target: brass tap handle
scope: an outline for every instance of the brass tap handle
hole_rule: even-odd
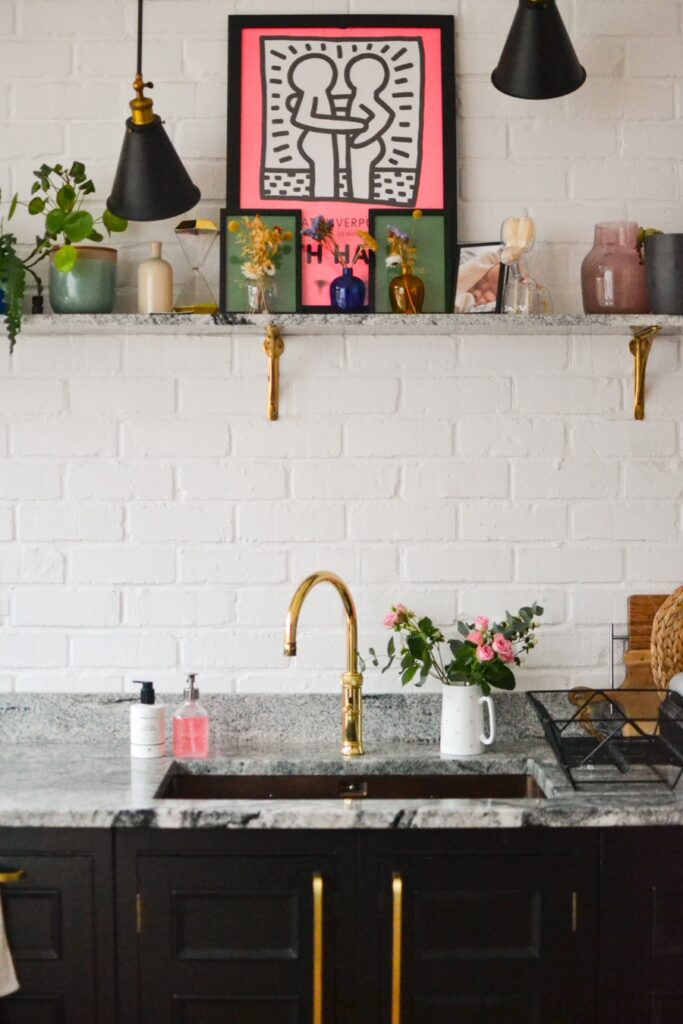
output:
[[[8,867],[0,867],[0,885],[5,884],[12,884],[21,880],[25,875],[25,870],[20,868]]]
[[[268,369],[268,391],[267,414],[269,420],[273,421],[279,419],[280,373],[279,368],[279,360],[285,348],[284,342],[281,336],[280,329],[276,326],[271,324],[266,327],[267,336],[262,345],[269,360]]]
[[[402,971],[403,925],[403,880],[400,873],[394,872],[392,876],[392,959],[391,982],[391,1024],[401,1024]]]
[[[312,1024],[323,1024],[323,984],[324,938],[323,934],[324,922],[324,880],[322,874],[314,873],[312,880],[313,908],[313,1005]]]

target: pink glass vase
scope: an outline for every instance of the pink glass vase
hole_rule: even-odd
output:
[[[582,262],[581,277],[584,312],[600,314],[646,313],[650,311],[644,264],[640,260],[638,248],[639,223],[629,221],[600,223],[595,226],[594,246]]]

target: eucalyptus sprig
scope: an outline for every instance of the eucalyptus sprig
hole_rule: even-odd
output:
[[[36,179],[32,184],[30,201],[21,204],[16,194],[12,199],[10,218],[18,205],[24,205],[32,216],[44,215],[44,232],[36,236],[34,248],[25,261],[28,269],[40,262],[55,245],[60,245],[54,261],[57,269],[63,272],[71,271],[79,258],[75,244],[86,240],[98,243],[103,241],[104,236],[96,227],[101,223],[109,235],[127,230],[128,222],[105,209],[101,216],[94,218],[92,214],[82,208],[87,197],[95,193],[95,185],[88,176],[84,163],[75,160],[68,169],[59,163],[53,166],[43,164],[32,173]]]
[[[447,641],[442,631],[426,616],[420,618],[403,604],[394,605],[383,622],[393,633],[387,644],[386,661],[381,673],[388,671],[399,657],[402,684],[406,685],[414,680],[421,687],[431,675],[445,685],[478,685],[485,695],[493,688],[511,690],[515,688],[515,677],[509,665],[521,665],[522,657],[536,645],[535,632],[539,624],[535,619],[543,615],[543,608],[536,603],[521,608],[516,615],[506,611],[506,620],[496,623],[481,615],[472,622],[459,621],[457,625],[458,637]],[[374,649],[370,648],[372,663],[379,668],[380,660]],[[445,644],[450,651],[451,660],[445,662],[441,648]]]

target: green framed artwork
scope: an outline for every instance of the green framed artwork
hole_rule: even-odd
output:
[[[247,287],[248,281],[242,271],[243,257],[238,241],[239,236],[228,231],[228,223],[233,220],[260,215],[267,228],[280,227],[283,232],[291,232],[292,240],[282,247],[280,254],[280,264],[273,278],[275,288],[269,308],[269,312],[278,313],[300,312],[301,306],[301,212],[297,210],[230,210],[222,209],[220,215],[220,307],[222,313],[248,313],[250,309]]]
[[[442,313],[450,311],[452,271],[447,217],[443,210],[430,209],[421,211],[421,216],[415,217],[412,211],[405,213],[385,209],[369,210],[370,232],[377,241],[379,247],[371,266],[370,275],[370,308],[377,313],[387,313],[392,312],[389,295],[389,283],[396,274],[386,265],[387,247],[387,230],[392,225],[408,235],[418,250],[414,272],[424,283],[425,291],[422,311],[426,313]]]

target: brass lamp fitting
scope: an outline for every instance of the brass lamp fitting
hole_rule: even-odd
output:
[[[135,125],[144,125],[152,123],[155,118],[153,110],[153,100],[149,97],[144,96],[143,90],[146,88],[153,88],[153,82],[144,82],[142,75],[138,73],[133,83],[133,88],[136,93],[136,97],[130,101],[130,106],[132,114],[132,120]]]

